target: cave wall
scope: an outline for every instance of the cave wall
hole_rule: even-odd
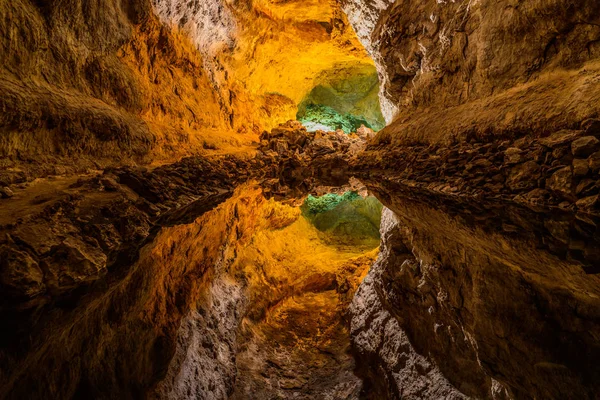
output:
[[[328,0],[309,2],[225,2],[218,0],[207,2],[98,0],[90,3],[74,0],[66,2],[20,0],[3,4],[0,9],[2,110],[0,148],[3,169],[14,168],[25,170],[27,176],[59,175],[66,172],[85,172],[111,165],[170,162],[186,155],[224,153],[251,154],[250,146],[261,132],[295,117],[298,104],[319,81],[320,73],[349,67],[364,68],[373,65],[337,4]]]
[[[376,398],[419,398],[566,399],[597,398],[595,356],[598,350],[597,277],[593,272],[597,263],[598,190],[590,155],[596,152],[600,73],[599,66],[600,12],[594,2],[512,1],[400,1],[342,1],[342,6],[362,43],[374,59],[382,84],[379,101],[388,126],[378,133],[351,168],[391,211],[386,211],[382,231],[382,253],[358,291],[352,306],[352,337],[362,374]],[[593,144],[582,152],[579,143]]]
[[[411,196],[399,197],[395,195],[383,202],[392,209],[384,211],[382,223],[382,252],[352,302],[352,337],[362,374],[370,382],[375,398],[438,398],[535,399],[591,399],[596,397],[598,368],[594,365],[600,346],[598,339],[598,276],[586,274],[577,261],[554,255],[537,241],[547,242],[552,235],[567,234],[578,222],[567,215],[550,217],[517,207],[459,205],[454,199],[424,201]],[[386,199],[386,188],[379,187],[379,194]],[[515,228],[498,230],[498,226]]]
[[[467,133],[517,135],[529,129],[541,134],[568,127],[597,114],[598,66],[600,29],[598,25],[600,15],[594,2],[558,1],[432,1],[423,2],[401,1],[343,1],[342,6],[361,41],[376,62],[382,84],[380,99],[387,123],[395,122],[380,135],[381,143],[406,141],[439,142],[453,137],[464,138]]]
[[[294,385],[309,376],[315,379],[306,390],[360,391],[361,382],[352,372],[354,363],[348,351],[349,333],[345,318],[349,301],[376,254],[376,240],[363,247],[341,246],[303,217],[299,208],[264,198],[263,189],[254,182],[234,188],[227,184],[226,161],[196,165],[189,159],[150,171],[129,168],[107,171],[102,178],[93,177],[62,187],[60,200],[51,195],[42,201],[29,218],[3,210],[0,249],[0,318],[15,325],[0,335],[0,397],[5,398],[181,398],[194,397],[223,399],[252,393],[259,397],[296,390]],[[311,315],[325,311],[324,319],[310,330],[298,330],[285,341],[289,347],[270,348],[284,330],[280,324],[296,323],[299,327],[311,322]],[[273,389],[273,385],[289,378],[290,371],[299,371],[298,380],[288,388]],[[313,365],[328,364],[321,374],[315,374]],[[339,389],[329,385],[332,376],[339,380]],[[194,182],[188,187],[180,183],[184,180]],[[274,361],[282,366],[272,371]]]

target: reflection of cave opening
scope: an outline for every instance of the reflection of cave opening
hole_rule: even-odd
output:
[[[363,125],[368,128],[378,131],[384,127],[385,123],[381,110],[378,96],[379,90],[379,82],[377,73],[374,66],[369,65],[358,65],[360,66],[348,67],[339,66],[331,70],[325,71],[315,80],[320,83],[314,87],[305,97],[299,105],[296,118],[306,126],[308,131],[324,130],[329,131],[340,129],[346,133],[355,132]]]
[[[382,205],[375,197],[363,197],[355,192],[349,191],[342,194],[331,193],[316,197],[309,195],[301,208],[304,217],[308,220],[321,232],[326,243],[341,246],[353,246],[357,248],[371,249],[378,246],[380,237],[379,233]]]
[[[238,371],[233,399],[246,399],[250,393],[257,398],[319,398],[324,393],[344,389],[357,395],[363,386],[361,380],[354,375],[355,363],[350,351],[349,322],[346,318],[350,301],[377,256],[379,241],[379,229],[382,206],[376,198],[368,196],[364,197],[353,191],[339,192],[316,196],[309,195],[299,208],[272,200],[260,202],[264,221],[257,224],[263,227],[253,233],[232,268],[249,285],[246,293],[248,304],[237,338],[238,351],[236,365]],[[240,219],[244,220],[244,209],[240,208]]]

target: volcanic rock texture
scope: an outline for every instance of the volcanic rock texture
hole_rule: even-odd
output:
[[[600,210],[600,9],[594,0],[347,0],[335,1],[17,0],[0,3],[0,316],[5,327],[0,336],[0,398],[134,398],[519,399],[596,399],[600,390],[599,222]],[[388,125],[376,134],[366,127],[350,132],[310,132],[292,119],[312,104],[371,121],[381,121],[374,99],[374,67],[378,74],[381,111]],[[308,194],[343,193],[348,189],[374,194],[385,206],[379,255],[371,200],[356,199],[316,216],[298,208]]]

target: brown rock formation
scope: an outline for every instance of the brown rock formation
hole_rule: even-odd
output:
[[[0,317],[6,328],[0,335],[0,394],[1,398],[340,399],[595,399],[600,389],[599,223],[600,205],[600,12],[594,1],[494,0],[197,1],[163,0],[16,0],[0,4]],[[374,95],[373,67],[379,72],[381,109],[389,125],[377,134],[363,127],[356,132],[309,132],[294,120],[297,111],[314,102],[377,121],[380,110],[367,103]],[[382,209],[355,194],[336,204],[347,189],[375,194],[387,208],[381,228],[381,250],[375,263],[377,231],[371,215]],[[310,193],[337,195],[319,204],[320,218],[299,208]]]

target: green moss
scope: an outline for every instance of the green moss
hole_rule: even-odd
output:
[[[368,65],[346,68],[339,66],[325,72],[317,78],[317,84],[298,105],[297,119],[305,124],[309,130],[321,129],[326,130],[342,129],[346,132],[355,131],[362,124],[376,131],[380,130],[386,125],[380,109],[379,98],[379,85],[378,76],[374,66]]]
[[[339,204],[344,201],[351,201],[361,197],[355,192],[347,192],[341,195],[331,193],[318,197],[310,195],[308,196],[303,205],[302,208],[303,213],[310,215],[315,215],[330,210],[334,208]]]
[[[346,133],[355,132],[362,124],[369,128],[373,127],[364,119],[350,114],[340,114],[332,108],[324,105],[311,104],[306,107],[303,114],[297,116],[297,119],[310,130],[313,125],[317,129],[324,129],[329,128],[332,130],[341,129]]]

